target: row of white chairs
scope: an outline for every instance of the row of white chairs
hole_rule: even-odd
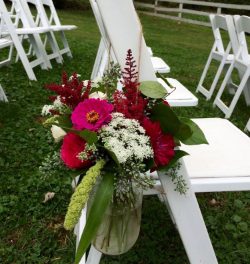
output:
[[[65,54],[69,57],[73,57],[67,40],[64,31],[75,29],[77,27],[73,25],[62,25],[60,21],[52,0],[15,0],[9,1],[10,6],[5,4],[4,0],[0,0],[0,50],[4,48],[9,48],[8,58],[0,62],[0,66],[11,62],[14,46],[17,52],[17,59],[20,59],[30,80],[36,80],[36,77],[33,68],[39,65],[43,69],[48,69],[52,68],[50,60],[55,59],[58,63],[62,63],[63,59],[62,55]],[[25,51],[25,40],[28,40],[29,44],[28,52]],[[59,45],[58,39],[62,44],[62,49]],[[56,38],[55,33],[59,33],[59,37]],[[49,46],[50,52],[48,52],[47,46]],[[32,58],[28,58],[30,54]],[[33,56],[35,59],[32,60]]]
[[[226,118],[230,118],[242,92],[244,93],[247,106],[250,106],[250,56],[248,52],[247,39],[246,34],[250,34],[250,17],[237,15],[233,16],[227,15],[210,15],[210,19],[214,37],[214,43],[201,77],[196,91],[202,93],[208,101],[212,96],[216,88],[224,69],[226,73],[214,100],[213,105],[219,107],[222,112],[224,113]],[[213,61],[219,62],[219,66],[210,87],[205,87],[204,82]],[[228,106],[223,100],[222,97],[227,87],[232,90],[233,88],[233,98]],[[234,69],[238,72],[240,81],[238,85],[232,82]],[[222,31],[227,32],[229,40],[226,47],[223,42]]]

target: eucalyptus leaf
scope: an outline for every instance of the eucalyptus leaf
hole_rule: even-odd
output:
[[[208,142],[203,132],[196,123],[191,120],[191,119],[181,117],[180,120],[189,127],[192,132],[191,136],[185,139],[180,140],[183,141],[181,142],[187,145],[207,144],[208,144]]]
[[[113,194],[114,182],[114,174],[111,172],[106,172],[103,176],[102,180],[98,186],[97,190],[93,196],[93,201],[92,205],[89,210],[89,213],[87,218],[85,227],[82,234],[77,250],[75,259],[75,263],[78,264],[86,251],[87,250],[99,227],[103,218],[105,212],[111,200]]]
[[[144,81],[140,83],[139,89],[142,93],[142,94],[146,96],[154,99],[158,99],[166,97],[167,93],[166,89],[158,82],[156,81]]]

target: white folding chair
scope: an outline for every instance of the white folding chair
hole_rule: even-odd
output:
[[[41,17],[40,18],[40,22],[42,26],[48,26],[54,32],[58,32],[63,45],[63,49],[59,49],[59,51],[61,55],[65,54],[69,57],[72,58],[72,54],[66,37],[64,32],[72,30],[78,28],[74,25],[62,25],[59,18],[56,10],[52,0],[28,0],[28,2],[32,2],[36,5],[40,12]],[[48,11],[48,15],[47,16],[46,10]]]
[[[201,92],[206,98],[208,101],[212,96],[214,91],[223,71],[230,66],[233,61],[235,54],[237,54],[239,47],[237,36],[235,30],[234,24],[232,16],[228,15],[215,15],[211,14],[210,17],[211,24],[214,37],[215,40],[207,61],[196,90],[196,92]],[[210,87],[208,88],[204,86],[204,82],[208,72],[211,67],[212,61],[216,61],[220,63],[212,83]],[[224,46],[223,41],[221,34],[221,31],[227,32],[229,39],[229,41],[226,47]],[[229,79],[226,84],[229,86],[234,84],[231,83],[231,79]]]
[[[139,51],[138,53],[139,46],[141,47],[140,62],[139,68],[144,70],[140,70],[140,81],[147,80],[157,80],[154,69],[152,64],[151,57],[142,34],[138,16],[134,18],[136,26],[136,32],[129,38],[134,38],[131,42],[131,46],[128,42],[127,37],[131,35],[130,30],[126,25],[126,21],[120,24],[112,31],[107,32],[110,26],[111,25],[104,24],[110,22],[103,21],[101,12],[99,9],[98,2],[94,0],[90,1],[102,38],[98,51],[92,73],[92,80],[96,77],[101,77],[107,65],[107,62],[110,57],[123,68],[125,67],[125,59],[128,47],[132,49],[133,53],[138,55],[135,58],[138,62],[139,58]],[[198,103],[198,99],[186,88],[178,81],[171,78],[167,78],[168,83],[173,87],[175,87],[175,91],[167,98],[170,105],[173,106],[196,106]],[[166,89],[169,92],[173,91],[170,86],[166,84],[160,77],[158,80]],[[124,35],[122,40],[121,35],[122,31]],[[113,44],[115,40],[116,45]]]
[[[230,118],[232,113],[243,90],[245,91],[245,98],[248,105],[250,105],[250,79],[249,81],[250,73],[250,57],[247,46],[246,33],[250,34],[250,17],[244,16],[234,16],[235,24],[236,29],[239,40],[240,45],[237,54],[234,59],[227,72],[219,90],[216,96],[215,100],[213,104],[220,108],[220,110],[224,113],[226,118]],[[239,85],[235,85],[236,91],[231,102],[227,105],[223,102],[222,97],[225,88],[228,81],[231,77],[234,69],[237,69],[240,73],[241,77]]]
[[[3,34],[1,35],[8,36],[9,36],[15,47],[22,63],[30,80],[36,80],[35,74],[34,73],[33,68],[39,65],[43,68],[47,69],[47,65],[44,59],[43,52],[43,51],[38,48],[34,34],[35,33],[39,33],[40,29],[21,28],[17,28],[14,24],[3,0],[0,0],[0,3],[1,17],[5,26],[6,31],[1,33]],[[28,35],[29,37],[30,42],[32,45],[35,51],[36,59],[29,61],[19,37],[24,35]]]

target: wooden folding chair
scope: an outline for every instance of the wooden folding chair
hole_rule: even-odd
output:
[[[224,113],[226,118],[230,118],[232,113],[243,90],[245,91],[245,98],[248,105],[250,105],[250,79],[249,81],[250,73],[250,55],[248,51],[246,36],[245,33],[250,34],[250,17],[244,16],[234,16],[235,24],[236,29],[239,40],[239,48],[237,54],[234,59],[227,72],[214,101],[213,105],[219,107],[222,112]],[[222,100],[222,96],[225,90],[226,86],[232,75],[234,68],[240,72],[240,81],[239,85],[234,85],[236,91],[231,102],[227,104]]]
[[[211,98],[221,76],[222,72],[230,66],[233,61],[234,57],[237,53],[239,48],[239,45],[236,33],[232,16],[228,15],[212,15],[211,13],[210,17],[211,25],[214,37],[214,43],[202,74],[198,85],[196,91],[201,93],[205,96],[207,100],[211,99]],[[211,66],[212,61],[217,61],[220,63],[211,85],[208,89],[203,85],[208,72]],[[226,47],[224,46],[223,41],[221,34],[221,30],[222,31],[226,32],[229,38],[229,41]],[[230,78],[226,83],[228,86],[233,85]]]

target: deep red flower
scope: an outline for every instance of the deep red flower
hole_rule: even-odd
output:
[[[61,158],[66,165],[68,167],[72,169],[79,169],[85,167],[87,167],[91,165],[91,161],[89,160],[83,160],[85,161],[80,160],[77,156],[80,152],[84,151],[86,143],[81,137],[73,133],[69,133],[64,137],[63,142],[61,149]]]
[[[159,122],[153,122],[149,119],[145,117],[142,124],[146,132],[146,134],[150,137],[151,143],[154,153],[154,157],[155,169],[158,167],[167,165],[174,156],[175,154],[174,149],[175,145],[173,136],[170,134],[164,134],[161,129],[160,124]]]

